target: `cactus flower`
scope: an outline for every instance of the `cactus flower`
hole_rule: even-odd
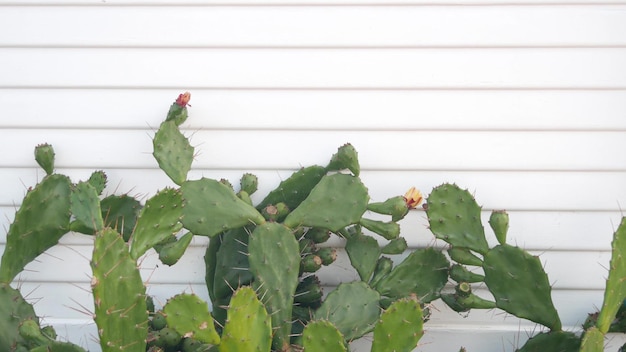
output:
[[[404,198],[409,209],[413,209],[420,205],[422,203],[423,199],[421,192],[414,187],[412,187],[405,193]]]
[[[187,106],[190,99],[191,94],[189,92],[185,92],[185,93],[179,95],[176,101],[176,104],[182,107],[183,107]]]

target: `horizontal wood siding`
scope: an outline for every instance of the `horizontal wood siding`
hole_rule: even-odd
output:
[[[149,196],[172,183],[152,159],[152,136],[176,95],[188,89],[192,94],[189,121],[182,127],[198,151],[190,177],[228,178],[234,185],[245,171],[257,174],[261,184],[255,202],[302,165],[325,164],[337,147],[349,141],[358,149],[363,178],[374,202],[404,193],[412,185],[427,193],[442,182],[454,182],[472,191],[483,208],[484,224],[492,209],[507,209],[511,216],[510,241],[540,256],[553,285],[553,298],[566,328],[577,332],[588,314],[601,306],[612,235],[626,201],[626,1],[614,0],[401,0],[390,2],[375,0],[235,0],[122,0],[0,1],[0,147],[0,225],[7,229],[26,190],[44,176],[32,158],[35,144],[50,142],[56,150],[58,170],[75,180],[86,179],[94,169],[104,169],[110,180],[106,192]],[[98,352],[95,327],[88,312],[93,306],[89,292],[91,238],[70,233],[56,246],[29,265],[16,281],[29,296],[45,323],[56,325],[59,335]],[[467,316],[458,315],[436,301],[417,351],[454,351],[465,345],[468,351],[498,352],[514,350],[540,327],[497,311],[473,311]],[[152,250],[141,263],[142,274],[159,305],[175,293],[191,291],[205,297],[203,253],[208,239],[196,238],[181,262],[171,269],[161,264]],[[414,210],[400,224],[411,248],[445,245],[430,234],[423,210]],[[338,237],[327,245],[341,248],[339,262],[320,273],[327,288],[356,277]],[[606,340],[606,351],[617,351],[624,340]],[[368,351],[369,337],[354,343],[353,350]],[[7,235],[0,233],[0,251],[4,250]],[[490,297],[484,287],[477,294]]]

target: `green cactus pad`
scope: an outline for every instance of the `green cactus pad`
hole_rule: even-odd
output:
[[[386,311],[382,313],[379,321],[374,328],[373,340],[371,352],[383,352],[387,351],[404,352],[409,352],[415,349],[419,340],[423,335],[423,315],[418,301],[416,297],[411,297],[398,300],[392,303]]]
[[[469,250],[470,249],[460,247],[452,246],[447,251],[451,259],[456,262],[460,264],[466,265],[481,266],[483,265],[483,260],[478,257]]]
[[[240,189],[245,192],[249,195],[251,195],[257,191],[258,187],[258,177],[255,175],[250,173],[246,173],[241,177],[240,182]]]
[[[400,227],[398,223],[392,222],[386,222],[373,220],[365,218],[361,218],[359,222],[363,227],[379,235],[388,240],[392,240],[398,238],[400,231]]]
[[[411,294],[415,294],[421,302],[427,303],[438,298],[441,290],[445,285],[448,279],[448,269],[450,264],[443,254],[433,248],[426,248],[422,249],[418,249],[413,252],[387,275],[376,284],[375,288],[381,295],[393,298],[401,298],[409,296]]]
[[[53,174],[54,170],[55,157],[55,153],[53,147],[49,144],[46,143],[35,146],[35,159],[41,168],[42,167],[48,176]]]
[[[397,196],[388,199],[383,202],[373,203],[368,204],[367,209],[380,214],[391,215],[394,222],[398,221],[404,218],[408,213],[409,209],[406,202],[405,198],[402,196]]]
[[[81,347],[71,343],[55,341],[51,341],[46,345],[36,347],[29,350],[29,352],[88,352]]]
[[[222,242],[221,234],[210,239],[204,255],[205,269],[205,281],[208,291],[211,302],[215,302],[217,298],[214,291],[214,279],[216,274],[217,256],[220,247]]]
[[[273,348],[281,350],[289,346],[290,340],[292,308],[294,296],[298,282],[300,259],[300,252],[298,243],[289,229],[279,223],[266,223],[257,227],[250,236],[248,245],[250,270],[254,275],[255,280],[253,286],[271,317],[274,331]]]
[[[598,317],[597,324],[598,329],[604,334],[608,332],[610,327],[626,297],[626,280],[623,279],[626,277],[626,217],[624,217],[614,235],[612,243],[612,255],[610,263],[610,268],[606,285],[603,304]]]
[[[462,265],[457,264],[453,264],[450,269],[450,278],[458,283],[463,282],[475,283],[484,281],[484,276],[480,274],[474,273],[470,271]]]
[[[193,161],[194,148],[190,145],[189,141],[180,131],[175,121],[164,121],[155,135],[153,142],[153,154],[158,163],[159,167],[171,178],[174,183],[181,185],[185,182],[189,170]]]
[[[244,285],[249,285],[253,280],[253,274],[249,271],[248,246],[250,228],[242,228],[230,230],[221,235],[221,242],[218,250],[215,254],[215,272],[213,276],[213,281],[212,290],[215,298],[225,298],[231,296],[235,288]],[[211,239],[212,244],[217,237]]]
[[[361,337],[372,330],[380,316],[380,312],[379,303],[380,297],[379,293],[369,287],[366,283],[359,281],[347,283],[342,283],[326,297],[320,308],[315,311],[314,316],[314,320],[327,320],[335,325],[345,338],[346,340],[350,341]]]
[[[320,166],[315,165],[300,169],[288,178],[282,181],[277,188],[269,193],[256,207],[259,211],[270,204],[277,204],[281,202],[285,203],[289,209],[294,209],[298,207],[303,200],[307,198],[312,190],[327,172],[325,168]]]
[[[61,175],[53,174],[44,178],[34,189],[28,191],[8,230],[6,246],[0,265],[0,282],[9,283],[22,271],[24,267],[38,256],[57,243],[62,236],[69,231],[70,213],[70,204],[71,184],[68,177]]]
[[[367,203],[369,198],[367,189],[357,177],[345,174],[335,174],[333,175],[325,176],[313,189],[308,197],[296,208],[290,213],[284,221],[285,225],[292,228],[300,226],[305,226],[325,228],[335,232],[351,224],[358,223],[366,209]]]
[[[345,248],[350,260],[352,266],[356,269],[359,276],[362,281],[368,281],[374,272],[378,259],[381,253],[381,250],[377,242],[373,237],[359,233],[358,233],[347,239]]]
[[[557,312],[552,302],[550,285],[546,274],[538,258],[517,247],[506,245],[499,245],[490,250],[485,257],[483,267],[485,275],[485,282],[488,288],[493,295],[499,308],[520,318],[524,318],[543,325],[554,331],[561,331],[561,322]]]
[[[358,154],[355,148],[351,144],[347,143],[339,148],[337,152],[333,155],[329,163],[326,168],[327,171],[340,171],[346,169],[350,170],[354,176],[359,176],[360,171],[360,167],[358,159]]]
[[[330,322],[325,320],[319,320],[308,323],[303,330],[303,339],[302,339],[304,350],[308,352],[330,352],[328,351],[338,352],[347,351],[346,343],[344,338],[340,331]]]
[[[176,331],[182,336],[188,338],[193,338],[204,343],[213,344],[219,344],[220,338],[215,329],[214,322],[208,307],[208,304],[196,295],[184,293],[185,294],[179,294],[169,299],[163,308],[166,318],[168,326]]]
[[[499,210],[497,211],[492,211],[489,221],[490,226],[494,233],[499,243],[503,245],[506,244],[506,241],[509,224],[509,217],[505,210]]]
[[[481,209],[476,202],[473,197],[467,190],[463,190],[457,186],[452,184],[444,184],[433,189],[427,200],[427,212],[430,228],[436,238],[444,240],[453,246],[468,248],[481,254],[485,254],[489,248],[485,238],[484,229],[481,222]]]
[[[93,235],[98,231],[102,230],[104,226],[98,193],[96,189],[87,182],[80,182],[72,188],[71,197],[71,212],[75,219],[71,227],[74,230],[75,223],[80,224],[81,230],[88,230],[87,234]]]
[[[496,308],[495,302],[490,301],[477,296],[472,293],[462,295],[455,293],[447,293],[441,295],[441,299],[453,310],[460,313],[469,311],[471,309],[492,309]]]
[[[382,253],[384,254],[393,255],[402,254],[408,247],[408,245],[405,238],[401,237],[399,237],[392,240],[388,243],[382,248]]]
[[[235,291],[231,299],[227,313],[228,316],[225,324],[219,349],[220,352],[254,351],[263,352],[269,352],[271,347],[272,339],[272,330],[270,318],[264,306],[258,299],[254,290],[249,287],[241,287]]]
[[[376,266],[371,279],[369,282],[370,287],[375,287],[381,279],[385,277],[392,271],[393,266],[393,262],[390,258],[382,256],[384,257],[380,257],[376,263]]]
[[[100,170],[99,170],[92,173],[87,181],[90,185],[94,187],[98,195],[100,196],[105,188],[107,184],[107,176],[104,171]]]
[[[311,239],[314,243],[318,244],[326,242],[330,237],[330,233],[331,232],[326,229],[318,228],[308,228],[304,234],[304,238]]]
[[[96,234],[91,264],[93,273],[92,284],[95,312],[94,319],[98,328],[101,348],[105,352],[122,351],[129,352],[144,352],[146,348],[146,338],[148,330],[148,317],[145,290],[136,262],[130,256],[127,245],[116,231],[109,229],[105,229]]]
[[[170,266],[176,264],[182,256],[192,240],[194,235],[190,232],[189,232],[179,238],[176,242],[166,244],[158,250],[159,258],[163,264]]]
[[[295,292],[294,297],[294,302],[299,304],[301,306],[307,306],[311,307],[314,306],[317,308],[321,303],[321,299],[323,295],[323,291],[318,277],[314,274],[303,279],[298,285]]]
[[[22,321],[29,319],[39,321],[31,304],[25,301],[19,290],[13,288],[5,283],[0,283],[0,351],[12,351],[12,346],[25,343],[24,339],[19,333],[19,328]]]
[[[184,200],[183,218],[182,223],[188,230],[197,235],[212,237],[229,229],[239,228],[248,225],[262,224],[266,221],[261,214],[254,208],[237,197],[233,191],[223,184],[217,181],[207,178],[203,178],[199,180],[185,182],[181,187]]]
[[[540,333],[532,337],[519,349],[515,352],[544,352],[548,351],[553,352],[564,352],[579,351],[581,340],[578,336],[571,332],[557,331],[551,331],[553,332]]]
[[[582,338],[581,343],[580,352],[604,352],[604,334],[596,327],[592,327],[585,331]]]
[[[148,199],[137,220],[136,226],[132,236],[131,251],[130,253],[132,258],[137,259],[149,249],[176,233],[182,228],[180,221],[183,212],[182,205],[183,200],[180,191],[173,189],[165,188],[149,199]]]
[[[125,194],[123,195],[114,195],[108,196],[101,200],[100,205],[105,226],[115,229],[118,233],[122,234],[124,241],[128,241],[134,229],[140,212],[142,208],[141,202],[132,197]]]

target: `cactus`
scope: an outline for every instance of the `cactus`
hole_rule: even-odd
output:
[[[371,203],[367,205],[367,210],[375,212],[380,214],[391,215],[392,217],[392,221],[396,222],[404,218],[408,214],[409,208],[404,197],[400,196],[396,196],[386,200],[383,202]]]
[[[583,336],[581,340],[580,352],[604,352],[604,339],[605,333],[604,333],[596,327],[592,327],[584,332]]]
[[[326,168],[327,171],[340,171],[346,169],[350,170],[354,176],[359,176],[360,171],[360,167],[358,159],[358,154],[355,148],[349,143],[347,143],[340,147],[336,153],[332,156],[330,161]]]
[[[98,197],[98,192],[89,182],[80,182],[72,187],[71,198],[71,211],[75,219],[70,226],[71,230],[76,230],[77,227],[81,229],[81,232],[93,235],[98,231],[102,230],[104,226],[100,205],[100,201]]]
[[[324,247],[317,250],[315,253],[321,260],[322,261],[322,265],[326,266],[330,265],[337,260],[337,253],[336,249],[328,247]]]
[[[18,344],[22,345],[26,343],[24,339],[19,333],[19,329],[21,322],[30,319],[37,321],[38,319],[31,304],[25,301],[19,290],[15,289],[4,283],[0,283],[0,351],[12,351]]]
[[[366,188],[357,177],[345,174],[336,174],[323,177],[313,189],[308,197],[296,208],[288,215],[284,221],[285,225],[292,228],[300,226],[304,226],[324,228],[335,232],[359,221],[366,209],[369,197]]]
[[[391,271],[393,267],[393,262],[390,258],[382,256],[378,259],[371,279],[370,278],[369,285],[372,287],[376,287],[379,281],[388,275]]]
[[[35,159],[41,168],[46,172],[47,176],[53,175],[54,169],[55,157],[55,153],[53,147],[49,144],[45,143],[36,146],[35,151]]]
[[[94,300],[95,314],[94,319],[98,328],[101,348],[105,352],[109,351],[144,352],[146,348],[147,325],[148,321],[147,306],[145,296],[145,288],[135,261],[131,257],[127,246],[120,234],[111,229],[106,229],[96,234],[91,264],[93,275],[91,286]]]
[[[345,339],[341,333],[331,322],[324,320],[317,320],[306,325],[303,332],[303,346],[305,351],[310,352],[326,352],[330,351],[337,352],[347,351]]]
[[[160,126],[153,140],[153,155],[157,161],[160,168],[171,178],[173,182],[179,185],[185,182],[189,170],[193,161],[194,148],[190,145],[189,141],[180,131],[176,121],[164,121]]]
[[[298,307],[310,307],[319,308],[323,294],[323,291],[319,279],[316,275],[311,275],[304,278],[298,283],[294,297],[294,302],[300,306]]]
[[[284,350],[289,347],[290,339],[292,309],[294,296],[298,282],[299,266],[300,262],[299,245],[289,229],[278,223],[267,223],[256,227],[250,236],[248,245],[250,270],[254,276],[253,286],[271,317],[274,336],[272,345],[274,349]]]
[[[521,348],[516,350],[516,352],[543,352],[547,351],[562,352],[578,351],[581,344],[580,338],[572,332],[556,331],[549,332],[542,332],[530,338]]]
[[[345,248],[352,265],[357,271],[361,280],[366,281],[370,279],[375,269],[378,258],[381,253],[381,251],[377,241],[371,237],[358,232],[347,239]]]
[[[480,274],[474,273],[470,271],[462,265],[458,264],[453,264],[450,269],[449,275],[451,279],[459,283],[462,282],[475,283],[484,281],[484,276]]]
[[[251,195],[257,191],[258,187],[258,177],[250,173],[246,173],[241,177],[240,182],[240,189],[245,192],[249,195]]]
[[[483,266],[483,260],[474,255],[469,249],[460,247],[452,246],[447,251],[451,259],[460,264],[478,266]]]
[[[373,220],[365,218],[361,218],[359,222],[363,227],[379,235],[388,240],[392,240],[397,239],[400,233],[400,227],[397,223],[393,222],[386,222]]]
[[[107,184],[107,175],[102,170],[98,170],[93,172],[92,173],[87,181],[92,187],[94,187],[99,197],[102,193],[104,190]]]
[[[376,352],[392,351],[399,352],[409,352],[415,349],[419,340],[423,334],[423,317],[419,302],[415,296],[394,301],[389,308],[382,313],[379,321],[374,328],[373,341],[371,351]]]
[[[178,126],[185,122],[188,116],[187,106],[192,95],[188,92],[186,92],[179,95],[175,102],[171,105],[166,117],[166,121],[172,121]]]
[[[123,236],[124,241],[128,241],[134,229],[140,212],[141,212],[142,206],[139,201],[132,197],[125,194],[123,195],[111,195],[104,198],[100,201],[100,207],[101,209],[105,227],[109,227],[114,229]]]
[[[272,341],[272,330],[270,318],[264,306],[258,299],[254,290],[249,287],[241,287],[235,291],[231,299],[227,313],[228,317],[225,324],[219,349],[220,352],[243,351],[250,351],[269,352]]]
[[[448,272],[449,262],[442,253],[432,248],[426,248],[424,249],[418,249],[413,252],[387,275],[380,280],[374,288],[379,291],[381,295],[393,298],[402,298],[407,296],[412,293],[416,295],[422,303],[427,303],[438,298],[441,290],[445,285],[448,279]]]
[[[506,240],[509,223],[509,217],[505,210],[499,210],[492,212],[489,220],[489,224],[493,231],[499,243],[503,245],[506,244]]]
[[[188,181],[182,184],[181,189],[184,201],[182,224],[190,231],[196,235],[201,235],[211,237],[230,229],[239,228],[246,225],[262,224],[266,221],[261,214],[254,208],[237,197],[231,189],[219,182],[211,179],[204,178],[193,181]]]
[[[444,184],[433,189],[427,201],[427,212],[430,228],[435,237],[443,240],[455,247],[467,248],[484,255],[489,250],[480,218],[481,214],[481,209],[467,190],[462,190],[457,185]]]
[[[145,206],[141,211],[136,224],[136,227],[132,235],[131,251],[130,252],[132,258],[137,259],[155,245],[176,233],[183,227],[180,222],[182,215],[182,195],[178,190],[165,188],[152,197],[147,201]]]
[[[192,240],[194,235],[189,232],[184,235],[180,237],[177,241],[163,245],[158,251],[161,262],[169,266],[176,264],[182,256]]]
[[[496,303],[477,296],[472,293],[471,287],[468,282],[460,282],[456,285],[454,294],[446,293],[441,295],[442,300],[452,309],[457,312],[466,312],[473,308],[478,309],[492,309],[496,308]]]
[[[289,209],[294,209],[298,207],[303,200],[307,198],[312,190],[326,173],[326,168],[316,165],[303,168],[294,173],[288,178],[282,181],[276,189],[271,192],[255,207],[260,211],[268,205],[271,204],[285,203]]]
[[[69,231],[70,213],[70,202],[71,184],[69,178],[63,175],[54,174],[45,177],[33,190],[28,191],[20,207],[16,213],[15,218],[8,231],[6,247],[0,265],[0,282],[10,283],[17,274],[21,272],[26,265],[49,248],[55,245],[62,236]]]
[[[168,326],[173,329],[182,336],[188,338],[190,337],[202,342],[210,344],[219,344],[220,338],[215,329],[213,319],[209,311],[208,304],[194,294],[188,294],[179,294],[169,299],[163,308]]]
[[[402,254],[408,247],[408,245],[405,238],[401,237],[399,237],[392,240],[388,243],[382,248],[382,253],[384,254],[393,255]]]

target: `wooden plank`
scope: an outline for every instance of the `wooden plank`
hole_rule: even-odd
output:
[[[572,172],[504,171],[495,172],[481,171],[432,171],[414,170],[412,171],[365,171],[361,173],[361,178],[368,189],[372,201],[383,201],[389,197],[404,194],[409,187],[414,186],[428,194],[432,188],[444,182],[456,183],[472,192],[484,210],[503,209],[514,211],[601,211],[621,212],[620,205],[626,202],[626,186],[623,182],[626,172]],[[113,169],[105,169],[109,177],[109,186],[104,194],[118,194],[127,193],[144,198],[167,186],[176,186],[159,170]],[[290,176],[296,169],[284,170],[260,170],[250,169],[220,170],[196,169],[190,173],[189,179],[197,179],[203,177],[218,179],[224,178],[237,185],[242,174],[249,171],[259,177],[259,190],[252,196],[253,202],[259,202],[283,180]],[[10,207],[21,202],[27,187],[34,185],[38,175],[42,174],[41,170],[5,169],[0,174],[0,183],[13,186],[7,188],[0,196],[0,205]],[[91,169],[77,169],[73,170],[59,169],[60,173],[69,174],[74,181],[88,179]]]
[[[555,88],[578,89],[622,89],[626,87],[626,72],[623,68],[626,61],[626,48],[581,49],[577,48],[471,49],[392,49],[386,50],[364,49],[298,50],[278,49],[110,49],[68,49],[0,48],[0,88],[159,88],[182,89],[215,88],[244,89],[254,88],[265,89],[289,88],[296,89],[490,89],[498,88],[537,89]]]
[[[249,130],[270,129],[377,130],[620,130],[626,130],[626,105],[626,91],[518,90],[447,90],[364,91],[354,90],[334,91],[312,90],[193,90],[189,120],[183,125],[191,130],[206,129],[245,129]],[[143,129],[160,124],[169,106],[181,91],[172,89],[160,90],[97,89],[89,90],[3,89],[0,93],[0,103],[6,116],[15,116],[0,120],[0,126],[4,128],[78,128]]]
[[[445,6],[414,7],[398,6],[296,6],[289,7],[249,6],[198,7],[194,6],[131,7],[91,6],[67,7],[4,6],[0,14],[0,32],[14,33],[10,36],[0,37],[0,46],[37,47],[59,46],[152,47],[363,47],[438,47],[547,46],[626,46],[626,12],[624,6],[594,6],[549,6],[537,7],[517,6],[491,7]],[[40,28],[46,28],[46,35],[42,37]]]
[[[185,131],[197,148],[193,166],[197,169],[283,169],[312,164],[326,165],[339,146],[349,142],[358,150],[361,167],[365,170],[441,170],[598,171],[626,171],[626,158],[606,157],[619,150],[626,150],[626,132],[608,132],[474,131],[267,131],[242,130],[234,131],[211,130],[189,131]],[[151,130],[22,130],[2,129],[0,133],[0,141],[15,152],[7,155],[0,163],[4,167],[30,167],[34,165],[32,154],[34,146],[44,142],[52,144],[56,153],[56,165],[60,168],[155,168],[157,164],[152,155]]]

